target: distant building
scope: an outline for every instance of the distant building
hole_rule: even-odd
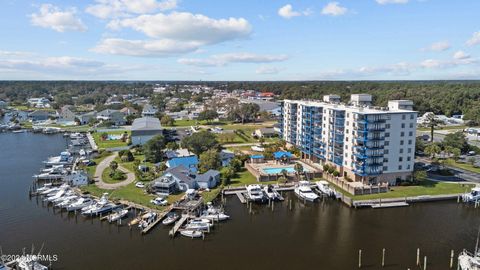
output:
[[[65,182],[72,186],[80,186],[87,185],[88,183],[88,174],[83,171],[73,171],[65,177]]]
[[[97,113],[97,114],[96,118],[101,120],[113,122],[112,123],[117,126],[124,125],[126,124],[125,114],[118,110],[115,110],[107,109]]]
[[[42,110],[36,110],[28,114],[28,119],[29,119],[34,122],[40,121],[44,121],[49,119],[50,115],[50,113],[46,111]]]
[[[165,156],[169,159],[180,157],[186,157],[195,155],[195,154],[191,152],[187,149],[178,149],[176,150],[166,150],[165,152]]]
[[[144,117],[135,119],[132,125],[131,130],[131,137],[133,145],[142,145],[157,135],[161,135],[163,132],[160,122],[158,118],[148,117]]]
[[[89,112],[82,114],[77,115],[77,117],[79,120],[81,125],[85,125],[89,123],[92,119],[96,119],[97,112],[95,111],[91,111],[93,112]]]
[[[142,111],[142,117],[154,117],[156,115],[157,111],[157,109],[153,107],[153,106],[149,104],[145,104]]]
[[[277,136],[278,134],[273,127],[269,128],[264,128],[256,129],[254,133],[258,138],[265,138]]]
[[[59,116],[59,120],[62,122],[72,122],[74,121],[76,117],[76,113],[74,111],[74,107],[71,105],[65,105],[60,109]]]
[[[228,150],[223,150],[219,152],[220,158],[223,167],[225,167],[229,165],[231,161],[235,156],[236,155],[232,152]]]
[[[51,107],[49,98],[42,97],[40,98],[31,98],[27,100],[28,105],[35,108],[49,108]]]
[[[185,191],[188,189],[210,189],[215,187],[219,184],[220,180],[220,172],[215,170],[210,170],[203,174],[192,173],[189,169],[182,165],[167,169],[164,174],[160,177],[153,181],[152,186],[155,192],[158,192],[164,194],[171,194],[180,191]]]
[[[135,109],[131,107],[125,107],[119,111],[121,112],[128,116],[129,115],[137,115],[138,113],[139,112]]]
[[[8,104],[6,101],[2,100],[0,100],[0,109],[4,109],[7,108]]]

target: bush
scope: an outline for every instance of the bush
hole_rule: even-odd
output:
[[[323,171],[328,172],[330,167],[328,164],[324,164],[323,167]]]
[[[334,171],[333,172],[333,176],[338,177],[340,174],[340,172],[336,170]]]
[[[117,171],[111,173],[110,176],[113,180],[117,180],[117,181],[121,180],[125,180],[126,178],[126,177],[125,173],[122,172],[118,170],[115,170]]]
[[[330,174],[334,174],[333,173],[335,170],[335,168],[331,167],[328,168],[328,173]]]

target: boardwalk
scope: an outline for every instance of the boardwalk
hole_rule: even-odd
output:
[[[175,224],[173,228],[169,231],[169,235],[173,237],[174,237],[183,224],[186,222],[189,217],[188,215],[182,215],[182,216]]]
[[[111,184],[109,183],[105,183],[102,178],[103,171],[108,168],[111,162],[117,157],[118,153],[116,153],[102,160],[97,166],[94,176],[95,180],[99,180],[94,183],[100,188],[105,189],[114,189],[125,186],[135,181],[135,177],[134,173],[131,172],[119,164],[118,169],[119,170],[123,172],[127,175],[127,179],[123,181],[116,183]]]

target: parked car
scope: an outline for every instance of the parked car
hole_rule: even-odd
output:
[[[165,206],[169,203],[168,202],[165,198],[160,197],[156,197],[158,198],[153,199],[150,201],[152,204],[161,206]]]
[[[138,188],[144,188],[145,186],[145,184],[141,182],[138,182],[134,185]]]

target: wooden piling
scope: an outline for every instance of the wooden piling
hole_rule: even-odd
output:
[[[293,200],[289,199],[289,209],[292,210],[292,201]]]
[[[384,247],[382,250],[382,264],[381,262],[383,268],[385,265],[385,251],[386,251]]]
[[[454,257],[454,250],[451,250],[450,259],[450,269],[454,268],[453,267]]]
[[[417,248],[416,264],[418,266],[420,266],[420,248]]]
[[[424,256],[424,266],[423,270],[427,270],[427,256]]]
[[[362,262],[362,251],[363,250],[359,249],[358,256],[358,268],[361,268]]]

